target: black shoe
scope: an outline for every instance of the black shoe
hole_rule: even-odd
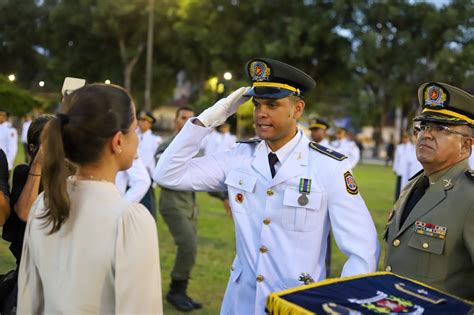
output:
[[[203,305],[199,302],[193,300],[189,297],[188,297],[192,304],[195,310],[196,309],[201,309]]]
[[[183,293],[173,293],[169,292],[166,297],[166,300],[178,310],[184,312],[190,312],[194,310],[195,308],[193,301]]]

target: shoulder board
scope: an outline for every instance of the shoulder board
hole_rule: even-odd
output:
[[[465,173],[466,175],[470,180],[474,181],[474,170],[470,169],[468,171],[467,169]]]
[[[415,174],[411,177],[409,178],[409,182],[410,181],[424,172],[424,169],[421,169],[420,171]]]
[[[259,138],[252,138],[245,140],[240,140],[235,142],[237,143],[252,144],[261,142],[263,140]]]
[[[334,150],[328,148],[324,146],[320,145],[315,142],[310,142],[309,145],[311,148],[321,153],[339,161],[341,161],[347,158],[348,157]]]

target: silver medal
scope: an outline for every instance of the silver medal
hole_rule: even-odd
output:
[[[308,204],[308,199],[306,195],[307,194],[302,193],[298,198],[298,204],[302,206],[304,206]]]

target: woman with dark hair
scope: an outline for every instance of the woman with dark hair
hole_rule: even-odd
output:
[[[45,124],[55,116],[51,115],[39,115],[31,124],[27,134],[27,154],[31,163],[17,165],[13,171],[12,188],[10,198],[10,207],[12,210],[8,218],[3,227],[2,238],[10,243],[10,250],[16,259],[16,268],[8,274],[2,282],[0,292],[0,314],[10,314],[16,306],[17,296],[17,284],[18,268],[20,264],[24,234],[29,211],[32,205],[41,190],[41,165],[43,157],[43,152],[40,145],[40,134]]]
[[[59,313],[97,314],[112,313],[162,313],[161,287],[157,232],[155,222],[148,210],[138,203],[131,203],[122,198],[114,183],[117,172],[129,168],[137,151],[136,119],[134,105],[128,93],[117,85],[91,84],[74,91],[63,100],[63,112],[47,123],[42,135],[44,154],[42,169],[44,190],[33,205],[28,220],[19,275],[18,313],[36,314]],[[69,176],[66,161],[74,165],[76,169],[75,176]]]

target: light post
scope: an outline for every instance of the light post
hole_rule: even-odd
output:
[[[16,76],[14,74],[10,74],[9,76],[8,74],[8,79],[11,83],[12,82],[16,80]]]

